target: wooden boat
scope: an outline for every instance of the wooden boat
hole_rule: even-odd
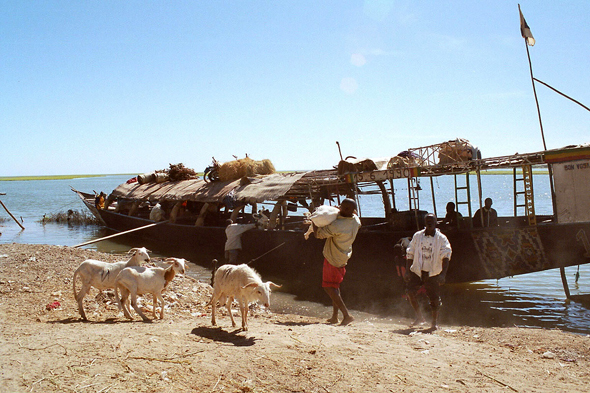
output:
[[[149,218],[150,210],[156,202],[166,205],[171,217],[169,222],[133,233],[144,244],[169,255],[180,255],[207,267],[214,257],[223,262],[226,218],[248,220],[262,206],[272,207],[270,228],[250,230],[244,234],[240,262],[250,262],[264,276],[281,282],[290,291],[312,299],[320,294],[323,240],[305,240],[303,234],[307,228],[302,212],[324,203],[337,204],[344,196],[355,198],[369,194],[381,194],[384,208],[383,217],[360,217],[363,225],[353,246],[353,255],[347,266],[347,276],[343,286],[344,299],[352,305],[376,298],[393,296],[403,291],[403,283],[393,257],[393,247],[402,237],[411,237],[415,231],[422,228],[426,211],[420,209],[417,179],[431,180],[439,176],[454,176],[456,205],[465,204],[469,212],[460,228],[441,228],[451,242],[453,253],[446,282],[455,283],[494,279],[590,262],[590,147],[586,145],[503,157],[442,160],[441,155],[448,146],[440,144],[407,150],[404,155],[414,160],[388,160],[386,164],[342,161],[338,169],[269,175],[222,182],[209,182],[199,179],[170,182],[140,184],[136,182],[122,184],[109,195],[104,209],[96,208],[94,195],[78,193],[86,205],[106,227],[116,231],[124,231],[154,223]],[[473,224],[469,180],[475,175],[478,184],[480,209],[482,205],[481,172],[493,169],[511,170],[514,178],[514,216],[499,218],[499,226],[476,228]],[[535,215],[532,166],[548,166],[554,194],[554,215]],[[407,182],[409,211],[397,211],[393,182]]]

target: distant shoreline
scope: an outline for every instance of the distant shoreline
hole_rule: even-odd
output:
[[[136,176],[136,174],[77,174],[73,175],[57,175],[35,176],[10,176],[0,177],[0,181],[18,181],[41,180],[62,180],[80,178],[104,177],[109,176],[124,176],[122,175]]]
[[[107,177],[105,176],[122,176],[126,175],[131,176],[137,176],[137,174],[125,173],[120,174],[87,174],[65,175],[28,176],[0,176],[0,181],[18,181],[41,180],[62,180],[78,178]],[[482,171],[481,175],[505,175],[514,173],[510,170],[492,170],[488,171]],[[538,175],[547,175],[549,170],[543,169],[539,170],[533,170],[533,174]],[[294,172],[296,171],[276,171],[282,173]],[[470,172],[471,175],[475,175],[475,172]],[[202,172],[197,175],[202,176]]]

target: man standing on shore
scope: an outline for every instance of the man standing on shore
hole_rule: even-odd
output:
[[[441,303],[440,296],[440,286],[444,284],[452,252],[451,246],[446,236],[436,227],[437,221],[435,214],[428,214],[425,220],[426,224],[424,229],[415,233],[407,250],[406,274],[404,278],[406,283],[406,292],[417,317],[411,326],[425,323],[417,299],[417,291],[423,284],[430,303],[432,313],[432,321],[430,331],[438,329],[437,322],[438,314]]]
[[[333,313],[328,322],[334,324],[338,323],[338,311],[340,310],[343,315],[343,319],[340,324],[344,326],[350,324],[354,319],[349,313],[341,297],[340,290],[340,285],[343,280],[346,271],[345,267],[352,254],[352,245],[355,239],[361,224],[360,220],[355,213],[356,207],[356,202],[348,198],[343,200],[339,208],[340,211],[335,221],[328,225],[323,227],[318,227],[313,223],[314,236],[319,239],[327,239],[323,249],[324,262],[323,267],[322,286],[331,299],[333,307]]]

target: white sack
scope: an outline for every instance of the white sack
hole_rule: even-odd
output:
[[[335,221],[339,213],[339,208],[333,206],[323,205],[315,209],[313,213],[308,217],[315,225],[319,227],[323,227],[328,225]],[[310,226],[304,236],[306,240],[310,237],[309,236],[313,231],[313,227],[310,223]]]

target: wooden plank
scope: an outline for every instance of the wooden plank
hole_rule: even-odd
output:
[[[151,227],[152,227],[163,224],[169,222],[167,221],[161,221],[163,222],[153,223],[140,227],[125,231],[115,234],[85,242],[74,246],[72,247],[75,248],[94,243],[104,240],[110,239],[115,237],[130,233]]]

